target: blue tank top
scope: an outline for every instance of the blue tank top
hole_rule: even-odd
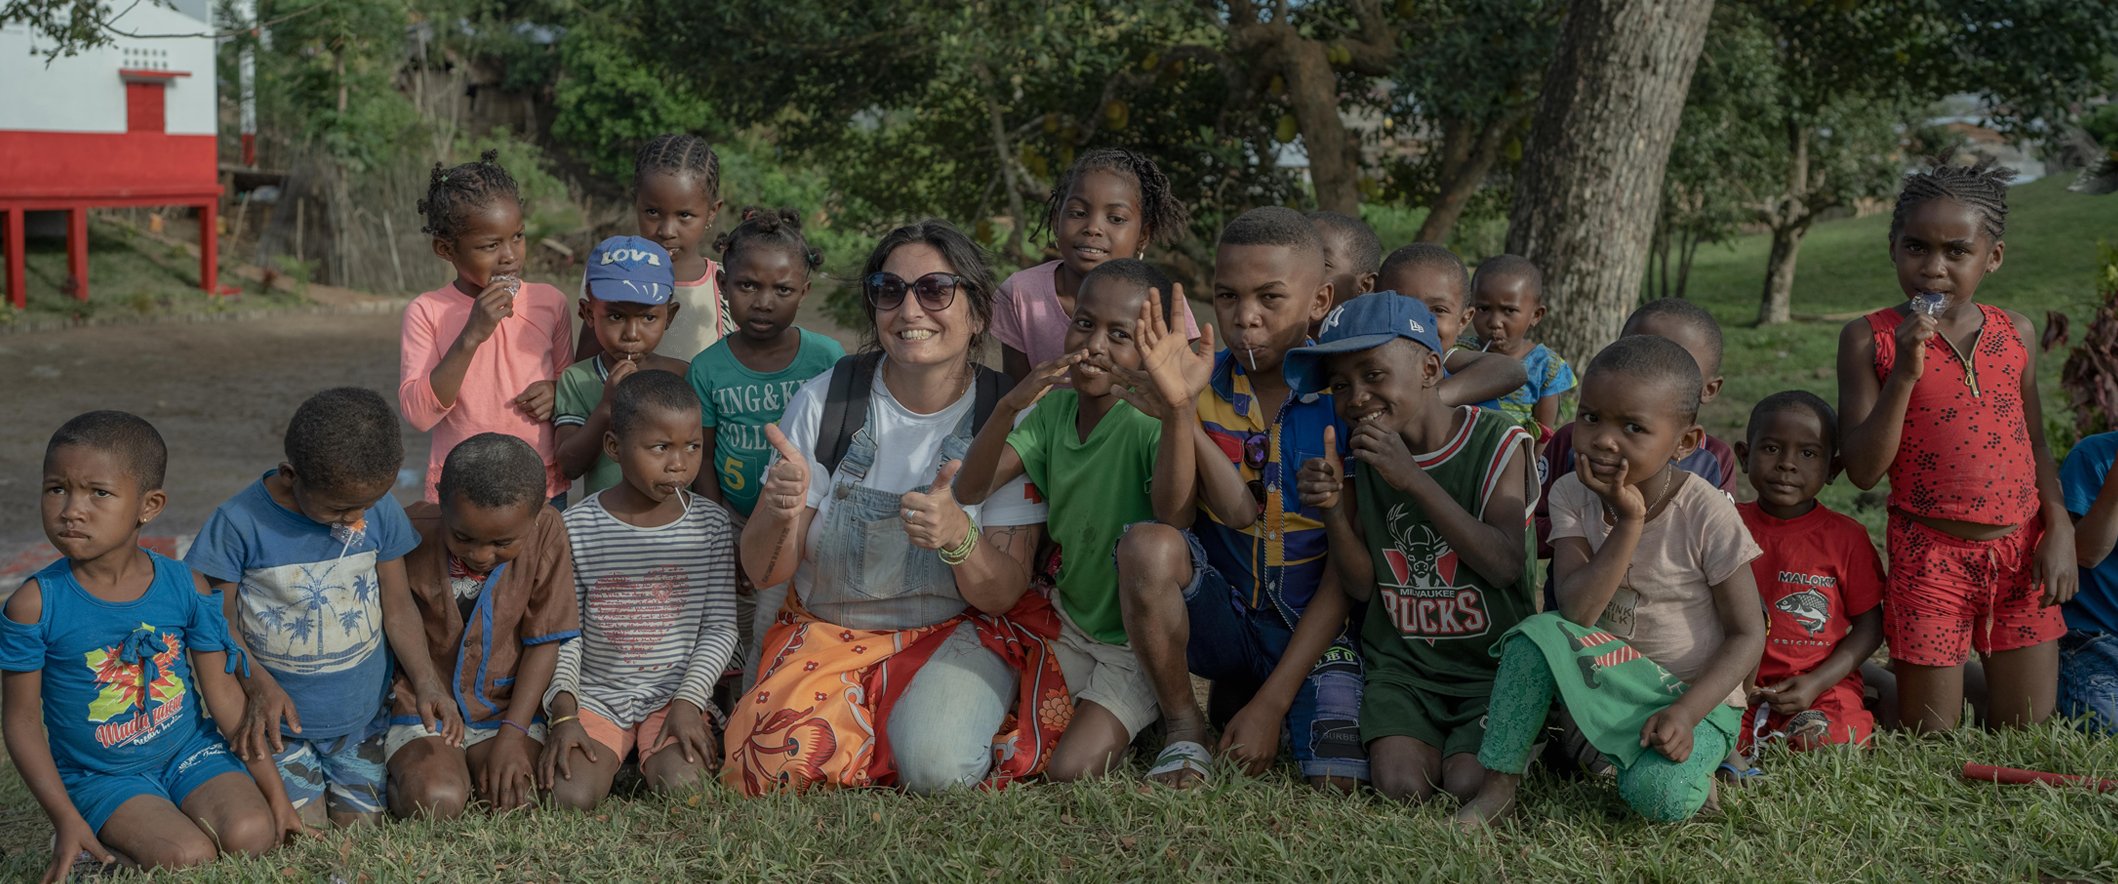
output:
[[[53,757],[60,769],[118,774],[136,773],[164,767],[205,725],[186,652],[227,650],[226,623],[215,596],[199,595],[187,565],[149,551],[155,574],[146,592],[132,602],[114,603],[94,597],[75,580],[69,560],[62,558],[33,575],[42,592],[42,612],[37,624],[22,624],[0,615],[0,670],[18,672],[42,671],[43,716]]]

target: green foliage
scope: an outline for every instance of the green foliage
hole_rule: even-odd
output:
[[[0,4],[0,26],[26,24],[37,39],[37,44],[47,59],[73,56],[84,50],[110,45],[113,36],[104,23],[125,11],[110,0],[7,0]]]
[[[698,93],[695,83],[674,72],[668,58],[654,50],[653,41],[605,9],[599,14],[580,15],[573,20],[558,43],[558,68],[554,92],[556,110],[551,134],[604,179],[630,184],[636,147],[656,136],[672,132],[706,133],[716,117],[710,104]]]
[[[563,238],[587,229],[586,219],[566,184],[547,169],[543,151],[533,143],[519,139],[506,129],[498,129],[477,137],[463,139],[456,150],[457,158],[446,162],[459,162],[474,158],[489,149],[498,151],[497,160],[516,181],[524,203],[525,238],[532,248],[543,238]]]
[[[2099,248],[2101,264],[2096,275],[2096,290],[2101,301],[2085,330],[2082,342],[2072,350],[2063,367],[2061,385],[2067,395],[2067,405],[2074,418],[2071,429],[2081,436],[2108,431],[2118,426],[2118,248],[2105,241]]]
[[[371,172],[395,162],[424,126],[418,110],[396,84],[406,48],[397,39],[414,20],[407,0],[336,0],[304,14],[285,17],[270,30],[270,46],[258,53],[260,113],[296,137],[317,144],[354,175]],[[258,9],[260,20],[270,20],[307,3],[303,0],[263,0]]]

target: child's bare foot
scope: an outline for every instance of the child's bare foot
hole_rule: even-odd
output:
[[[1489,771],[1477,794],[1469,801],[1464,803],[1455,815],[1454,820],[1459,827],[1474,831],[1488,826],[1502,818],[1513,809],[1515,795],[1522,776]]]

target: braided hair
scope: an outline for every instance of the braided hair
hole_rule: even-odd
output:
[[[1037,236],[1049,233],[1076,181],[1090,171],[1111,171],[1130,177],[1139,191],[1145,242],[1168,241],[1187,227],[1190,220],[1188,209],[1174,196],[1168,179],[1151,158],[1134,151],[1115,148],[1100,148],[1084,154],[1056,182],[1047,199],[1047,209]]]
[[[2000,241],[2004,235],[2007,213],[2006,189],[2016,172],[1986,159],[1971,165],[1957,165],[1935,158],[1927,170],[1907,174],[1894,206],[1889,234],[1893,243],[1901,231],[1907,215],[1913,208],[1936,199],[1950,199],[1969,207],[1981,216],[1981,229],[1994,241]]]
[[[635,157],[634,186],[636,190],[648,175],[656,173],[693,176],[701,180],[708,199],[717,199],[720,180],[720,165],[718,156],[705,139],[692,134],[673,133],[657,136],[642,145]]]
[[[722,266],[733,266],[738,251],[760,246],[775,246],[789,250],[809,274],[823,267],[823,257],[820,251],[809,244],[802,230],[799,214],[792,208],[769,209],[751,205],[741,210],[739,224],[732,230],[717,237],[712,246],[721,255]]]
[[[497,161],[497,150],[485,150],[477,161],[446,168],[439,163],[433,164],[427,195],[416,203],[417,211],[426,219],[421,231],[436,238],[453,240],[464,232],[472,212],[487,206],[502,196],[523,205],[516,180]]]

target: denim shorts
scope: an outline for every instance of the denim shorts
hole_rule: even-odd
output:
[[[1191,627],[1186,659],[1190,672],[1202,678],[1256,686],[1265,682],[1291,642],[1292,632],[1275,610],[1250,610],[1224,576],[1207,562],[1203,546],[1190,531],[1185,532],[1194,574],[1183,592]],[[1290,750],[1303,776],[1368,780],[1368,764],[1358,730],[1365,674],[1350,637],[1342,634],[1327,650],[1303,682],[1286,716],[1285,731]]]
[[[2060,664],[2057,697],[2059,715],[2077,720],[2083,727],[2109,735],[2118,735],[2118,634],[2072,630],[2059,638]]]
[[[159,796],[180,807],[190,794],[214,778],[230,773],[249,775],[220,734],[208,723],[202,723],[199,731],[173,753],[163,768],[133,774],[112,774],[60,769],[61,780],[67,794],[90,827],[99,834],[111,815],[128,800],[141,795]]]

